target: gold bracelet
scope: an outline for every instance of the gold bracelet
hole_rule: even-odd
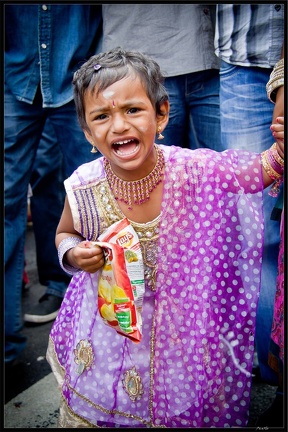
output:
[[[274,158],[279,165],[284,166],[284,160],[278,152],[277,149],[277,143],[275,142],[271,147],[272,154]]]
[[[270,150],[267,150],[262,153],[261,154],[261,158],[262,164],[264,169],[268,175],[272,180],[277,180],[281,178],[282,176],[282,174],[277,173],[271,166],[267,158],[266,152]]]

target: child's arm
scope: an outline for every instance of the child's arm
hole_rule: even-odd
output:
[[[76,269],[86,271],[90,273],[94,273],[100,269],[104,264],[104,257],[102,249],[98,245],[90,249],[89,241],[84,240],[74,228],[72,215],[69,203],[67,197],[66,197],[63,211],[56,232],[55,242],[58,252],[62,249],[58,255],[62,255],[64,252],[63,259],[63,264]]]

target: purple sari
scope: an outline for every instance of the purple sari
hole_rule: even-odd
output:
[[[191,150],[172,147],[159,146],[165,153],[165,174],[161,215],[158,224],[150,238],[155,242],[149,250],[149,229],[140,241],[146,261],[156,259],[155,288],[151,289],[149,279],[145,280],[145,292],[143,304],[143,338],[138,345],[107,328],[100,317],[97,307],[97,274],[76,273],[68,288],[59,313],[51,331],[47,357],[62,389],[63,400],[60,414],[64,427],[96,426],[167,427],[199,428],[204,427],[245,427],[248,422],[254,345],[255,321],[260,285],[263,239],[262,193],[263,185],[260,156],[249,152],[230,150],[220,153],[205,149]],[[108,192],[102,158],[78,168],[65,183],[76,228],[86,239],[95,240],[114,220],[124,217]],[[80,374],[77,365],[81,344],[85,356],[86,366]],[[131,221],[136,233],[139,227]]]

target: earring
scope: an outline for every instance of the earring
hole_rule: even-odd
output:
[[[164,139],[164,137],[161,133],[161,126],[158,126],[157,131],[158,135],[158,139],[160,140]]]
[[[92,147],[93,145],[91,152],[92,153],[97,153],[98,152],[97,148],[94,144],[94,142],[91,142]]]

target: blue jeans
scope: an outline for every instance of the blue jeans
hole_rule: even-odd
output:
[[[23,324],[21,300],[22,284],[22,278],[24,266],[24,249],[27,220],[27,193],[38,146],[41,138],[46,120],[49,119],[54,129],[57,141],[62,151],[65,170],[65,176],[70,175],[80,164],[92,160],[96,156],[90,153],[91,146],[86,140],[78,122],[73,101],[57,108],[42,108],[42,101],[39,93],[32,105],[17,100],[5,86],[4,104],[5,102],[4,115],[5,141],[4,160],[4,194],[5,216],[4,245],[5,279],[5,284],[4,288],[5,296],[5,362],[16,359],[25,346],[26,340],[21,331]],[[46,248],[45,243],[41,248]],[[45,205],[47,210],[47,201]]]
[[[221,146],[220,121],[219,94],[219,71],[214,69],[177,76],[165,78],[164,85],[169,95],[170,109],[169,121],[163,134],[166,137],[160,141],[156,138],[156,143],[161,143],[167,145],[174,145],[194,149],[202,147],[220,150]]]
[[[270,129],[272,121],[274,105],[268,100],[265,87],[271,73],[270,69],[235,66],[222,61],[220,72],[220,102],[222,143],[225,148],[239,148],[260,153],[271,146],[274,141]],[[256,346],[261,376],[266,382],[277,385],[277,375],[268,365],[268,356],[272,324],[277,272],[277,265],[280,237],[280,222],[270,219],[271,213],[277,200],[268,194],[270,187],[264,191],[264,243],[262,277],[260,296],[258,305],[256,323]]]
[[[51,294],[63,298],[67,287],[71,278],[60,268],[55,242],[55,234],[63,209],[65,197],[65,190],[63,182],[65,178],[63,166],[63,156],[57,141],[56,135],[50,121],[47,119],[37,152],[30,180],[33,195],[30,200],[36,249],[37,266],[39,282],[46,287],[46,294]]]

